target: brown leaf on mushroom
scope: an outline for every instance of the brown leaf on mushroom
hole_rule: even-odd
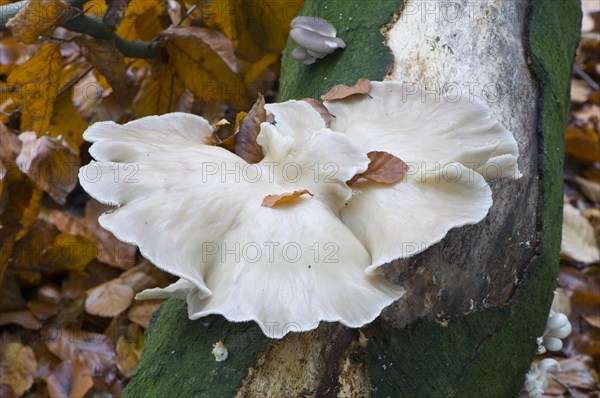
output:
[[[408,165],[400,159],[389,153],[382,151],[372,151],[367,154],[370,160],[367,170],[364,172],[356,175],[346,183],[350,186],[352,185],[362,178],[381,183],[394,184],[402,180],[408,170]]]
[[[247,115],[243,118],[239,124],[239,130],[235,135],[235,139],[234,152],[248,163],[258,163],[263,157],[262,149],[257,142],[257,137],[260,131],[260,124],[267,120],[265,108],[265,101],[263,95],[259,94],[255,103]]]
[[[333,101],[345,99],[351,96],[356,95],[368,95],[371,87],[371,83],[368,79],[360,78],[354,85],[350,87],[343,84],[339,84],[333,87],[326,93],[321,96],[322,101]]]

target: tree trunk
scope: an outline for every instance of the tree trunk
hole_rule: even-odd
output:
[[[387,0],[370,3],[359,0],[308,0],[299,14],[323,17],[335,25],[348,46],[309,67],[289,59],[290,43],[285,51],[281,79],[280,100],[318,96],[337,83],[352,84],[361,76],[371,80],[398,79],[423,96],[446,100],[461,95],[478,95],[487,100],[496,118],[515,134],[520,149],[519,166],[525,177],[516,181],[493,181],[494,204],[487,218],[478,225],[454,229],[443,241],[415,257],[385,266],[386,277],[405,286],[407,295],[387,309],[377,321],[359,330],[325,322],[313,332],[289,334],[281,340],[268,340],[254,323],[230,323],[218,315],[189,322],[184,301],[168,300],[155,317],[147,338],[138,370],[125,391],[126,397],[485,397],[516,397],[536,350],[536,338],[542,334],[555,287],[561,231],[563,136],[567,118],[571,66],[579,33],[580,6],[578,1],[514,0],[430,2]],[[216,362],[211,354],[212,344],[223,340],[230,353],[226,362]]]

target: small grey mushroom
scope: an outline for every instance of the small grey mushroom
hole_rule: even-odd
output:
[[[325,20],[317,17],[305,16],[298,16],[291,21],[291,28],[295,28],[297,27],[302,28],[318,33],[322,35],[331,37],[335,37],[337,32],[335,28],[332,24]]]
[[[315,17],[301,16],[294,19],[291,24],[290,36],[299,46],[292,51],[292,58],[296,60],[304,62],[306,64],[310,64],[332,52],[339,48],[345,48],[345,42],[341,39],[336,37],[337,32],[334,26],[325,20]]]
[[[312,56],[307,50],[301,47],[297,47],[292,50],[291,55],[291,56],[294,60],[301,61],[306,64],[308,65],[313,63],[316,61],[316,57]]]

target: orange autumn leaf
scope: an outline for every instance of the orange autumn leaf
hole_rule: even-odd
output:
[[[46,381],[50,398],[79,398],[84,396],[93,385],[92,377],[89,369],[78,360],[65,360],[55,367],[44,379]]]
[[[258,163],[263,157],[262,149],[257,142],[257,137],[260,131],[260,127],[261,123],[266,121],[265,101],[263,96],[260,93],[255,103],[247,115],[243,118],[239,124],[239,131],[236,132],[235,139],[234,152],[248,163]]]
[[[367,154],[370,160],[367,170],[364,172],[356,175],[346,183],[350,186],[354,184],[358,179],[363,178],[372,181],[382,183],[393,184],[402,180],[408,170],[408,167],[405,162],[391,154],[383,151],[372,151]]]
[[[46,133],[49,126],[58,89],[62,66],[62,60],[59,44],[49,43],[43,45],[28,61],[15,68],[8,77],[7,81],[8,85],[14,91],[12,95],[13,100],[21,106],[21,131],[34,130],[39,137]]]
[[[303,190],[299,190],[291,192],[275,195],[268,195],[263,199],[262,206],[269,207],[271,208],[284,203],[292,201],[301,196],[307,194],[313,196],[308,190],[304,189]]]
[[[343,84],[339,84],[333,87],[326,93],[321,96],[322,101],[333,101],[345,99],[351,96],[359,94],[368,95],[370,91],[371,83],[369,80],[362,78],[357,80],[356,84],[350,87]]]
[[[6,26],[17,40],[27,44],[34,44],[49,37],[59,23],[67,18],[71,15],[71,7],[66,3],[61,0],[29,0],[19,11],[16,15],[8,20]]]

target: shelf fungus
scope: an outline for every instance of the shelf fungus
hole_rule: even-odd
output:
[[[312,64],[318,59],[322,58],[340,48],[345,48],[346,44],[342,39],[336,37],[337,32],[335,27],[327,21],[321,18],[306,16],[300,16],[292,19],[290,35],[291,39],[299,45],[291,51],[291,57],[295,60],[300,61],[306,64]]]
[[[91,143],[90,154],[97,160],[79,169],[80,183],[94,199],[117,207],[99,218],[101,225],[123,241],[138,245],[141,253],[155,265],[181,279],[166,288],[148,289],[138,295],[139,299],[175,297],[186,300],[191,320],[217,313],[234,322],[255,321],[269,338],[280,338],[292,331],[307,331],[316,328],[321,321],[341,323],[350,327],[360,327],[374,320],[384,308],[402,297],[405,289],[385,279],[380,266],[395,259],[415,255],[441,240],[450,229],[482,221],[492,204],[492,194],[485,178],[518,178],[517,145],[511,133],[494,120],[483,101],[425,102],[402,95],[402,82],[372,82],[368,96],[360,93],[324,105],[334,117],[328,128],[320,114],[306,100],[264,105],[259,100],[240,124],[240,132],[224,142],[213,137],[211,124],[197,115],[178,113],[143,118],[121,125],[111,122],[94,123],[83,135]]]

